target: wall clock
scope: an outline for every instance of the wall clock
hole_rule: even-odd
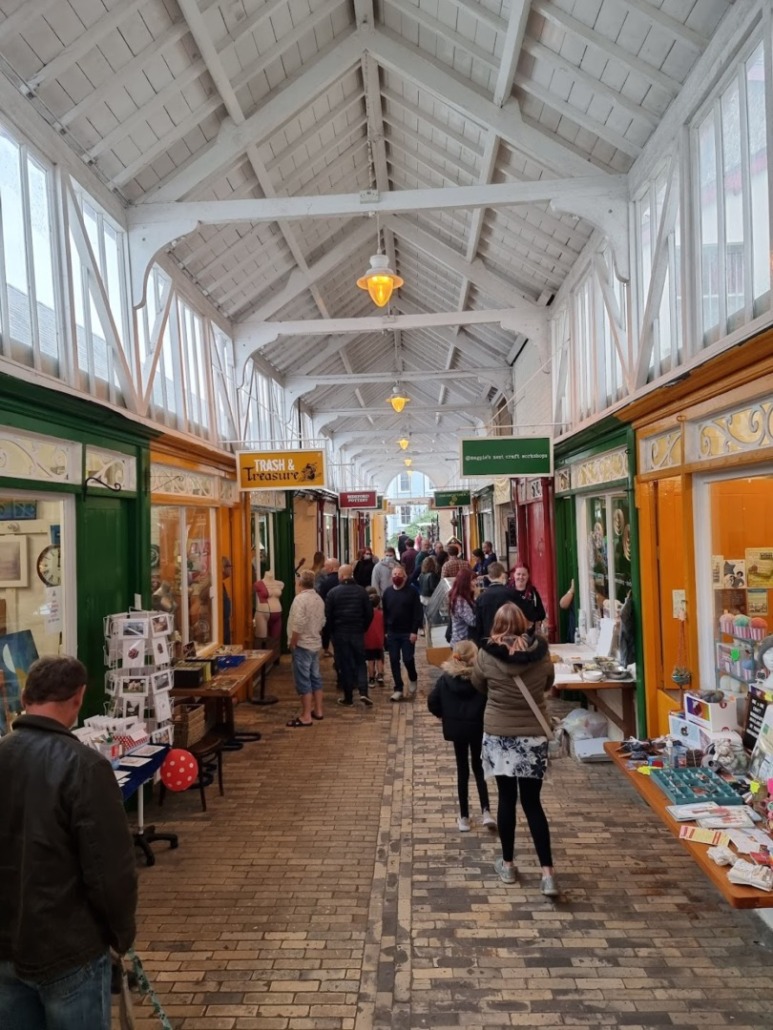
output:
[[[42,550],[37,559],[36,567],[38,576],[46,586],[58,586],[61,582],[60,547],[56,545],[48,545]]]

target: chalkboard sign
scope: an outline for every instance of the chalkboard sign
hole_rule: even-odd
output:
[[[773,702],[773,691],[764,688],[759,684],[749,684],[746,715],[742,737],[745,748],[750,751],[753,749],[759,735],[760,728],[764,719],[767,706]]]

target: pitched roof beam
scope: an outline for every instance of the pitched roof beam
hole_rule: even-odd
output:
[[[477,45],[466,36],[455,31],[439,20],[433,17],[420,7],[402,0],[389,0],[389,7],[438,35],[452,47],[465,53],[488,68],[491,72],[497,72],[500,63],[493,53]]]
[[[378,212],[421,211],[431,209],[527,204],[537,200],[550,200],[554,207],[587,218],[609,237],[619,274],[622,263],[627,270],[627,176],[592,176],[587,178],[520,181],[482,186],[393,191],[365,201],[360,194],[282,197],[162,204],[139,204],[128,209],[127,218],[132,256],[133,301],[136,307],[143,303],[146,274],[158,251],[176,239],[196,229],[198,225],[239,221],[255,222],[339,217],[352,214],[365,215]]]
[[[259,143],[283,125],[297,112],[308,107],[312,101],[350,70],[353,64],[360,59],[362,44],[358,32],[353,32],[337,41],[325,50],[313,64],[294,78],[280,91],[268,99],[240,126],[235,125],[230,118],[223,121],[217,135],[204,150],[170,175],[155,190],[149,191],[148,200],[154,202],[165,202],[177,200],[194,191],[199,192],[215,179],[252,143]]]
[[[391,105],[397,106],[424,124],[429,128],[445,136],[463,149],[468,151],[477,158],[481,158],[483,154],[483,149],[472,141],[443,122],[419,106],[414,104],[401,95],[394,92],[386,87],[382,87],[382,96]],[[430,134],[422,134],[423,137]]]
[[[522,118],[517,100],[509,99],[501,108],[453,74],[444,70],[427,58],[419,48],[400,42],[384,29],[363,33],[365,45],[380,63],[419,87],[426,90],[443,103],[448,104],[483,127],[494,131],[520,152],[526,154],[542,167],[564,175],[586,175],[594,162],[580,157],[551,134],[546,133],[526,124]]]
[[[653,66],[602,35],[596,30],[568,14],[556,5],[545,0],[531,0],[532,11],[541,15],[567,33],[569,37],[580,40],[608,58],[636,72],[653,85],[662,89],[671,97],[675,96],[681,88],[681,83],[657,69]]]
[[[674,36],[678,41],[700,54],[706,49],[709,40],[699,33],[644,0],[614,0],[617,4],[626,8],[650,22],[654,27],[662,29],[669,35]]]
[[[578,107],[562,100],[549,90],[544,88],[524,75],[518,74],[515,79],[515,83],[518,88],[531,95],[543,104],[583,128],[635,159],[641,152],[642,148],[636,143],[599,121],[586,114]]]
[[[527,36],[524,40],[522,46],[523,51],[539,61],[568,76],[579,86],[606,100],[616,108],[624,112],[634,119],[645,122],[650,129],[655,129],[660,119],[656,114],[648,111],[599,79],[573,64],[558,53]]]
[[[511,0],[510,11],[500,64],[493,94],[493,102],[498,107],[502,107],[506,100],[510,97],[515,73],[520,54],[530,9],[530,0]]]

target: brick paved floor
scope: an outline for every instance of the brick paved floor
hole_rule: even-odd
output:
[[[337,707],[329,660],[325,661],[326,719],[310,729],[287,729],[284,723],[297,712],[287,657],[268,679],[279,703],[269,708],[239,707],[237,722],[261,729],[264,739],[225,757],[225,798],[209,787],[207,814],[201,812],[197,792],[167,796],[163,810],[148,804],[147,817],[180,833],[178,851],[159,844],[157,865],[141,871],[141,905],[137,949],[175,1030],[378,1030],[607,1027],[773,1030],[773,937],[755,915],[731,910],[618,774],[608,766],[582,767],[570,759],[557,764],[544,791],[564,898],[556,904],[539,895],[539,872],[529,838],[518,831],[519,886],[505,887],[493,872],[497,839],[477,825],[466,835],[456,831],[454,755],[424,703],[433,672],[421,663],[418,702],[389,705],[389,687],[374,689],[375,709]],[[146,1002],[137,1008],[138,1030],[157,1026]]]

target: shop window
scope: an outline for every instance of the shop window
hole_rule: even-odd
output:
[[[581,588],[581,605],[586,614],[588,627],[596,625],[601,618],[617,618],[631,588],[631,534],[629,501],[625,494],[609,494],[582,499],[580,512],[585,528],[585,548],[584,565],[586,570],[585,583]]]
[[[176,631],[184,643],[193,642],[199,648],[215,642],[220,600],[217,584],[213,587],[214,558],[213,551],[213,511],[207,508],[182,508],[171,506],[153,506],[151,517],[151,560],[153,608],[173,614]]]
[[[38,656],[44,654],[75,653],[74,601],[70,595],[74,588],[73,578],[64,574],[73,567],[71,536],[71,500],[42,495],[16,494],[0,491],[0,675],[0,732],[4,731],[8,717],[21,711],[21,694],[29,665]]]
[[[698,486],[696,497],[696,538],[698,542],[697,568],[701,683],[714,683],[728,695],[741,695],[761,671],[756,658],[756,644],[770,632],[773,612],[773,474],[759,474],[709,479]]]

